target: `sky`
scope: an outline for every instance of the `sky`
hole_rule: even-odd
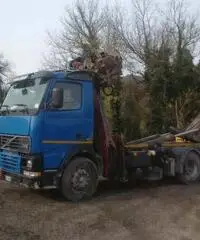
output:
[[[47,42],[47,30],[53,30],[59,27],[59,18],[63,15],[64,9],[66,2],[68,3],[72,0],[0,0],[1,11],[0,16],[0,27],[1,31],[0,38],[0,51],[4,54],[6,58],[12,62],[14,71],[18,74],[22,74],[28,72],[36,71],[41,65],[42,54],[46,51],[48,51]]]
[[[0,27],[1,31],[0,38],[0,50],[4,55],[12,64],[13,70],[18,74],[36,71],[41,68],[42,55],[45,53],[48,53],[47,30],[53,31],[55,29],[60,29],[61,26],[59,20],[63,15],[66,4],[70,4],[73,0],[0,0],[1,11],[0,16]],[[188,0],[193,10],[200,8],[200,4],[199,0]],[[161,3],[165,3],[166,0],[157,0]],[[125,2],[130,0],[124,0]]]

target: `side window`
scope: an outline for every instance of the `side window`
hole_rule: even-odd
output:
[[[82,102],[82,88],[81,84],[73,83],[57,83],[56,86],[58,88],[63,88],[64,90],[64,101],[62,109],[65,110],[76,110],[81,108]]]

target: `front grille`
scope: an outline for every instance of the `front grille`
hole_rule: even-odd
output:
[[[17,154],[4,151],[3,151],[1,152],[0,153],[0,169],[2,169],[4,171],[9,173],[20,174],[20,170],[21,156]]]
[[[30,138],[26,136],[22,136],[4,135],[0,135],[0,148],[3,149],[11,151],[14,151],[24,153],[29,153],[30,149]]]

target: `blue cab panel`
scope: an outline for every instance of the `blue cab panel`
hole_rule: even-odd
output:
[[[29,134],[29,130],[30,126],[31,118],[30,116],[0,116],[0,134],[17,135],[27,135]]]

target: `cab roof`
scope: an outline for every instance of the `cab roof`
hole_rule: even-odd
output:
[[[12,79],[11,84],[14,83],[24,80],[28,79],[39,78],[39,77],[43,78],[52,79],[50,78],[63,79],[67,79],[83,81],[91,81],[97,74],[93,72],[89,71],[76,71],[78,70],[72,71],[68,71],[61,70],[57,71],[40,71],[32,73],[24,74],[16,77]]]

